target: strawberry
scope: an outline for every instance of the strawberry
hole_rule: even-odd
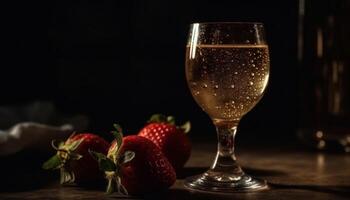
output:
[[[143,137],[134,135],[123,137],[122,134],[121,129],[118,125],[114,125],[117,131],[113,132],[116,138],[112,143],[108,151],[107,156],[92,151],[90,152],[99,162],[101,170],[105,171],[106,177],[108,181],[107,193],[111,193],[116,190],[120,193],[125,194],[140,195],[166,189],[173,185],[176,180],[176,174],[173,168],[167,159],[153,142]]]
[[[176,126],[174,117],[170,116],[167,117],[163,115],[156,114],[151,117],[146,126],[137,134],[150,140],[156,144],[161,150],[168,159],[177,172],[181,170],[189,158],[191,153],[191,144],[189,139],[186,133],[188,133],[190,129],[190,122],[186,122],[185,124],[180,127]]]
[[[89,153],[89,149],[90,150],[98,151],[106,155],[110,145],[107,141],[100,137],[94,134],[89,133],[85,133],[77,134],[73,133],[65,142],[60,142],[57,146],[55,141],[52,141],[53,148],[57,150],[56,154],[43,164],[43,169],[60,169],[60,184],[71,183],[83,183],[92,182],[98,180],[102,177],[98,165],[93,158]]]

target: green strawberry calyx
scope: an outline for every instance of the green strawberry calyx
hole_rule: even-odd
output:
[[[113,125],[116,130],[112,132],[115,138],[116,144],[113,143],[109,151],[107,156],[101,153],[89,150],[89,151],[92,156],[99,164],[100,170],[105,172],[105,176],[108,182],[106,193],[110,194],[116,191],[120,194],[128,195],[127,189],[122,185],[121,180],[120,173],[121,175],[121,169],[123,165],[131,161],[135,157],[135,153],[131,151],[126,151],[123,153],[121,153],[122,141],[123,136],[121,127],[117,124]]]
[[[78,160],[82,158],[82,155],[75,153],[75,151],[83,141],[84,139],[75,140],[71,139],[74,137],[75,133],[73,133],[67,140],[66,142],[53,140],[51,143],[51,145],[56,151],[57,149],[57,153],[48,160],[42,165],[42,168],[46,170],[53,170],[60,169],[60,182],[61,184],[72,183],[75,181],[75,176],[72,170],[70,170],[68,164],[69,162],[74,160]]]
[[[165,123],[176,126],[175,119],[175,117],[173,116],[168,116],[161,114],[153,114],[149,120],[148,119],[148,123]],[[191,131],[191,124],[189,120],[182,125],[176,127],[180,129],[186,134]]]
[[[108,153],[108,157],[112,159],[115,164],[117,161],[117,157],[119,156],[119,152],[122,146],[123,142],[122,143],[123,137],[123,131],[120,125],[118,124],[113,124],[113,128],[114,126],[115,130],[111,131],[115,139],[115,143],[113,143]]]

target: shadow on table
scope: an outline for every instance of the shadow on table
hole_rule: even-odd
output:
[[[143,199],[150,199],[174,200],[194,200],[192,199],[201,200],[225,200],[232,199],[232,196],[218,194],[216,193],[208,194],[210,193],[188,191],[184,188],[177,188],[175,189],[171,189],[166,192],[162,193],[153,194],[143,197]]]
[[[350,197],[350,186],[323,185],[322,186],[318,185],[309,185],[283,184],[269,183],[272,190],[286,189],[293,190],[304,190],[309,191],[326,193],[336,195],[340,197]],[[246,173],[255,176],[272,176],[279,177],[277,176],[283,177],[289,174],[283,171],[273,170],[260,169],[250,168],[242,168]],[[206,194],[203,194],[195,192],[188,192],[184,188],[182,192],[179,188],[179,190],[174,190],[172,196],[176,197],[177,196],[182,198],[180,199],[191,199],[193,198],[198,199],[210,199],[210,195]],[[206,171],[209,168],[201,167],[186,167],[182,172],[178,174],[178,179],[183,179],[189,176],[200,174]],[[225,197],[222,198],[225,199]]]
[[[203,173],[207,170],[208,170],[208,168],[202,167],[185,167],[182,171],[178,172],[177,173],[177,179],[183,179],[190,176],[197,175]]]
[[[47,159],[47,155],[42,155],[36,152],[30,152],[26,153],[24,152],[11,156],[5,157],[1,157],[0,175],[1,179],[0,184],[0,192],[15,192],[26,191],[41,188],[51,182],[58,179],[58,173],[52,173],[52,171],[46,171],[41,168],[41,166],[44,160]],[[35,155],[35,159],[33,159],[33,155]]]
[[[245,167],[243,167],[243,171],[248,174],[254,176],[270,176],[270,177],[285,176],[289,174],[283,171],[276,170],[264,169],[260,169]]]
[[[350,195],[350,186],[345,186],[325,185],[301,185],[285,184],[281,184],[269,183],[272,189],[288,189],[301,190],[305,190],[317,192],[327,193],[336,195],[342,197],[349,197]]]

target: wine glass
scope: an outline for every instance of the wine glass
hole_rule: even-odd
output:
[[[238,164],[234,152],[234,142],[237,129],[240,119],[256,105],[263,95],[269,79],[269,53],[268,46],[265,39],[264,26],[260,23],[226,22],[211,23],[191,23],[186,50],[186,79],[192,95],[199,106],[210,116],[217,130],[218,145],[216,157],[210,169],[201,175],[187,178],[185,182],[185,187],[192,190],[199,190],[213,192],[244,192],[260,190],[269,188],[266,181],[254,178],[244,173]]]

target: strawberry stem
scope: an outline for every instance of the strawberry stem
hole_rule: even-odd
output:
[[[121,126],[118,124],[113,124],[113,128],[114,126],[115,130],[110,132],[113,133],[113,134],[115,138],[120,137],[120,135],[123,136],[123,132]]]
[[[110,177],[110,179],[106,174],[107,181],[108,179],[108,184],[106,189],[106,193],[108,194],[112,194],[115,190],[116,186],[116,180],[115,182],[114,178]]]
[[[185,122],[182,126],[181,124],[180,128],[185,132],[183,133],[187,134],[191,129],[191,125],[190,121]]]
[[[59,156],[57,154],[52,157],[42,165],[42,168],[46,170],[52,169],[56,169],[60,168],[63,164],[63,163]]]
[[[170,124],[175,125],[175,117],[173,116],[168,116],[161,114],[153,114],[149,120],[148,119],[148,123],[166,123]]]
[[[153,114],[149,120],[148,119],[148,123],[157,123],[164,122],[168,122],[167,117],[165,115],[161,114]]]
[[[105,155],[101,153],[96,152],[89,149],[90,150],[88,150],[91,156],[98,162],[100,170],[108,172],[112,172],[116,171],[116,164],[110,159]]]
[[[58,150],[58,149],[60,145],[59,143],[58,145],[56,144],[57,140],[52,140],[51,143],[52,148],[56,150],[57,152]],[[61,143],[61,142],[60,141],[60,143]]]
[[[176,126],[175,119],[175,117],[173,116],[166,116],[162,114],[153,114],[149,120],[148,119],[148,123],[165,123],[170,124]],[[188,121],[186,122],[178,128],[182,129],[183,130],[185,134],[189,132],[191,128],[191,124],[190,121]]]
[[[115,129],[116,130],[110,132],[114,135],[114,136],[117,142],[116,149],[113,149],[113,153],[114,155],[118,155],[122,145],[123,137],[123,132],[121,126],[118,124],[113,124],[113,125]]]
[[[75,179],[75,176],[73,172],[67,170],[63,167],[61,168],[60,169],[60,184],[74,183]]]
[[[166,120],[166,122],[172,125],[175,125],[175,117],[173,116],[168,116]]]
[[[117,193],[124,195],[128,195],[128,191],[126,189],[122,184],[121,182],[121,178],[115,173],[117,172],[105,172],[106,176],[107,181],[108,179],[108,184],[106,189],[106,193],[108,194],[112,194],[113,192],[117,191]]]

